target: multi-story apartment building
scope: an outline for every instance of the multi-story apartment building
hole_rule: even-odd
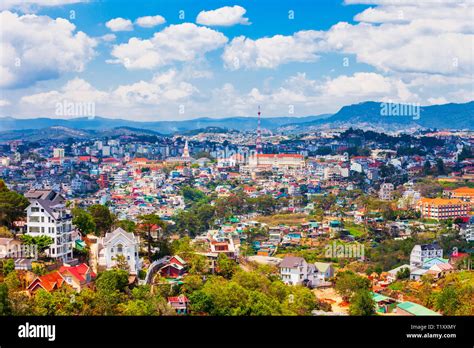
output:
[[[422,218],[429,218],[441,220],[450,218],[453,219],[459,217],[467,216],[470,209],[470,204],[459,199],[428,198],[421,198],[417,204],[417,208],[420,210]]]
[[[431,258],[443,258],[443,250],[438,244],[432,243],[434,244],[415,245],[412,250],[410,256],[410,266],[415,267],[421,268],[425,260]]]
[[[64,148],[54,148],[53,151],[53,157],[56,158],[64,158],[65,156],[65,152]]]
[[[392,200],[393,197],[392,196],[394,188],[394,185],[390,183],[383,183],[380,188],[379,193],[379,198],[382,200]]]
[[[26,208],[27,218],[27,234],[33,236],[50,236],[53,240],[53,244],[45,251],[49,257],[61,260],[65,262],[71,259],[73,255],[72,224],[72,215],[65,205],[65,198],[59,194],[52,190],[44,189],[46,190],[30,190],[24,196],[29,199],[30,205]]]

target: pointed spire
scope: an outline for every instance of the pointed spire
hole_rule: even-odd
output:
[[[184,148],[183,153],[183,157],[190,157],[189,154],[188,139],[187,141],[186,139]]]

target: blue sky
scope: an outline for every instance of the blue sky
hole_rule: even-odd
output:
[[[460,0],[437,3],[422,1],[396,0],[200,1],[179,0],[171,1],[88,1],[74,0],[34,1],[7,0],[0,6],[2,23],[0,27],[3,53],[0,59],[0,116],[29,117],[43,116],[63,118],[86,115],[58,113],[57,105],[66,102],[74,104],[93,103],[98,116],[151,120],[255,115],[256,105],[261,105],[264,116],[301,116],[335,112],[344,105],[370,100],[416,103],[424,105],[473,100],[473,61],[474,29],[469,13],[473,11],[473,2]]]

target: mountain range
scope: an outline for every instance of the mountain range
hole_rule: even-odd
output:
[[[144,122],[122,119],[115,119],[99,117],[90,118],[84,117],[68,119],[37,118],[29,119],[19,119],[10,117],[0,118],[0,132],[18,130],[25,130],[40,129],[58,126],[86,130],[101,130],[119,127],[127,127],[151,130],[164,134],[170,134],[214,127],[230,129],[234,129],[242,131],[248,131],[256,128],[257,122],[257,117],[245,117],[211,118],[198,118],[190,120],[176,121],[144,121]],[[280,126],[292,123],[301,123],[314,121],[331,115],[320,115],[318,116],[294,117],[277,117],[261,118],[261,124],[262,128],[275,129]]]
[[[265,117],[261,119],[261,127],[273,131],[282,131],[289,130],[301,132],[322,127],[348,125],[361,128],[373,126],[384,128],[406,128],[410,127],[448,129],[465,129],[474,130],[474,101],[460,104],[453,103],[438,105],[415,107],[410,105],[390,104],[369,101],[342,107],[337,113],[302,117]],[[89,118],[85,117],[68,119],[36,118],[30,119],[19,119],[11,117],[0,118],[0,140],[28,139],[55,138],[83,138],[96,135],[113,134],[142,134],[146,135],[193,134],[200,130],[214,132],[230,130],[247,131],[255,130],[257,126],[257,117],[199,118],[190,120],[174,121],[152,121],[144,122],[122,119],[115,119],[99,117]]]

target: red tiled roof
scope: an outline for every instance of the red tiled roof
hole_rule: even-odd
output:
[[[76,266],[63,266],[59,269],[59,273],[64,274],[67,272],[71,274],[74,277],[81,282],[82,282],[86,281],[86,277],[85,277],[90,268],[89,266],[84,263],[81,264]],[[91,278],[95,278],[95,273],[91,271]]]
[[[64,280],[59,272],[53,272],[48,274],[37,277],[37,278],[28,286],[29,290],[32,285],[37,284],[39,283],[45,290],[49,292],[53,290],[61,287],[64,282]]]
[[[116,163],[120,162],[115,158],[111,157],[109,158],[103,158],[102,162],[111,163]]]
[[[170,303],[177,302],[189,302],[189,299],[185,296],[177,296],[175,297],[168,297],[168,302],[172,302]]]

